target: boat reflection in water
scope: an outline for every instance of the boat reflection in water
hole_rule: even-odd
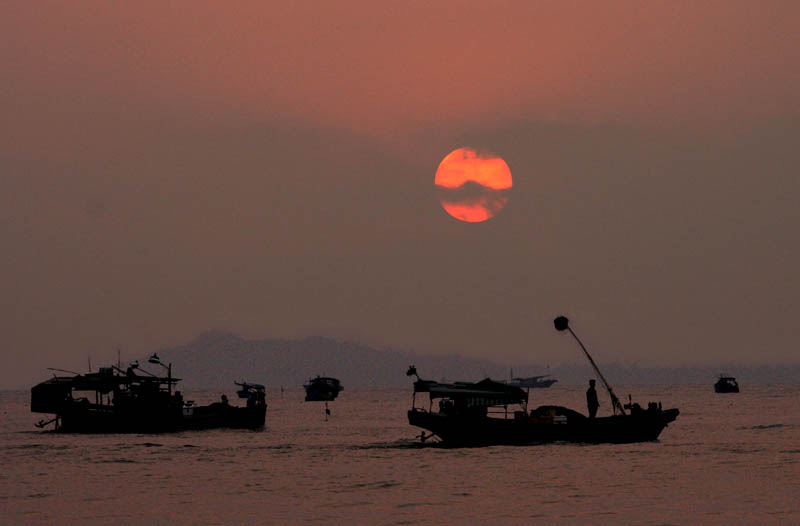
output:
[[[583,346],[578,340],[596,372],[606,386],[612,401],[613,416],[590,418],[570,408],[548,405],[528,411],[528,393],[518,387],[486,379],[476,383],[460,382],[448,384],[421,379],[412,365],[406,374],[416,376],[412,406],[408,413],[409,424],[431,432],[427,437],[423,431],[422,440],[435,436],[444,444],[457,446],[516,445],[555,442],[606,443],[626,443],[656,440],[665,427],[679,415],[679,409],[662,409],[661,403],[650,402],[646,409],[635,403],[629,403],[623,407]],[[558,317],[555,322],[557,330],[568,330],[577,338],[568,326],[566,317]],[[417,405],[417,393],[429,393],[427,407]]]
[[[95,433],[157,433],[198,429],[227,428],[258,429],[264,427],[267,405],[264,385],[243,382],[237,384],[239,397],[248,400],[243,408],[229,404],[226,395],[222,396],[221,401],[202,406],[184,400],[181,392],[173,389],[180,379],[172,377],[171,365],[163,365],[155,354],[147,361],[163,366],[167,371],[167,377],[158,376],[138,367],[138,363],[133,361],[124,373],[118,366],[102,368],[97,372],[54,377],[33,387],[31,391],[31,411],[56,415],[51,420],[38,422],[37,427],[44,427],[53,423],[56,431]]]

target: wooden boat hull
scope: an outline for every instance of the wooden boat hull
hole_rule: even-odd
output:
[[[656,440],[664,428],[678,416],[678,409],[642,411],[638,414],[604,417],[590,419],[571,410],[563,411],[549,418],[535,418],[520,412],[513,418],[494,418],[486,416],[448,415],[411,408],[408,413],[409,423],[432,433],[441,439],[444,444],[458,446],[518,445],[559,442],[592,443],[630,443]]]
[[[249,407],[238,407],[220,403],[186,408],[171,407],[158,409],[154,408],[139,408],[122,411],[116,411],[114,407],[76,404],[66,408],[58,415],[59,419],[58,431],[63,432],[90,433],[157,433],[220,428],[253,429],[263,428],[266,420],[266,404]]]

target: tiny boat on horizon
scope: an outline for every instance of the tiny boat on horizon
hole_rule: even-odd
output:
[[[514,377],[507,381],[503,382],[510,386],[512,386],[529,389],[530,388],[548,388],[559,381],[553,378],[549,375],[541,375],[529,377]]]
[[[331,377],[322,377],[318,375],[314,379],[309,379],[308,383],[303,386],[306,391],[305,401],[334,401],[338,396],[339,392],[344,389],[339,379]]]
[[[720,375],[719,379],[714,385],[714,389],[716,393],[739,393],[739,388],[738,383],[734,377],[728,376]]]

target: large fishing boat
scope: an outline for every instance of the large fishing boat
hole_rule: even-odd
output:
[[[656,440],[665,427],[679,415],[679,409],[662,409],[661,403],[650,402],[646,409],[631,401],[623,407],[581,342],[568,326],[568,321],[564,316],[555,319],[557,330],[569,330],[578,341],[596,372],[606,386],[612,401],[613,416],[591,418],[566,407],[547,405],[528,411],[528,393],[521,388],[488,379],[473,383],[463,382],[448,384],[420,379],[414,366],[409,367],[407,375],[416,377],[412,407],[408,412],[409,423],[430,432],[421,434],[422,440],[436,436],[443,444],[459,446],[514,445],[556,442],[605,443],[626,443]],[[428,405],[418,405],[417,393],[428,393]]]
[[[322,377],[318,375],[314,378],[309,380],[304,386],[306,393],[305,401],[332,401],[336,399],[340,391],[344,389],[339,380],[331,377]]]
[[[31,391],[31,412],[55,414],[50,420],[39,421],[37,428],[54,424],[55,430],[63,432],[106,433],[154,433],[201,429],[222,428],[258,429],[264,427],[267,405],[264,385],[244,382],[236,383],[238,397],[247,400],[245,407],[231,405],[224,394],[219,402],[201,406],[184,400],[181,392],[174,389],[180,379],[173,377],[171,365],[163,365],[155,353],[147,362],[163,366],[167,371],[166,377],[153,374],[141,368],[134,361],[124,372],[118,365],[100,369],[96,372],[83,374],[64,371],[71,376],[61,376],[54,374],[52,378],[33,387]]]

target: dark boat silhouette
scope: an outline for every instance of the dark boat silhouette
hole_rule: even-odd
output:
[[[202,406],[184,400],[182,394],[173,389],[180,380],[171,376],[171,365],[163,365],[154,354],[148,362],[161,365],[167,370],[167,377],[158,376],[139,368],[135,361],[124,372],[117,366],[102,368],[97,372],[54,377],[33,387],[31,391],[31,412],[55,414],[51,420],[38,422],[37,427],[43,427],[53,422],[57,431],[95,433],[158,433],[200,429],[227,428],[260,429],[264,426],[267,406],[264,385],[243,382],[237,384],[239,397],[247,400],[246,405],[241,407],[229,404],[226,396],[222,395],[222,401]]]
[[[504,382],[508,385],[527,389],[532,388],[549,388],[559,380],[553,378],[549,378],[550,375],[538,375],[540,376],[524,377],[516,377]]]
[[[331,377],[322,377],[318,375],[314,379],[309,379],[308,383],[304,385],[306,392],[305,401],[332,401],[336,399],[340,391],[344,389],[339,380]]]
[[[447,384],[421,379],[412,365],[406,374],[416,376],[412,406],[408,413],[409,424],[431,432],[430,436],[420,435],[423,440],[435,435],[443,444],[459,446],[514,445],[557,442],[602,443],[626,443],[656,440],[665,427],[679,415],[679,409],[662,409],[661,403],[650,402],[646,409],[635,403],[621,404],[581,342],[569,328],[567,319],[561,316],[554,321],[558,331],[569,330],[578,341],[596,372],[606,386],[612,401],[613,416],[590,418],[574,410],[559,406],[547,405],[528,411],[528,393],[518,387],[487,379],[475,383],[461,382]],[[426,407],[417,405],[417,393],[428,393],[429,402]]]
[[[739,388],[738,383],[734,377],[720,375],[719,379],[714,385],[714,389],[716,393],[739,393]]]

